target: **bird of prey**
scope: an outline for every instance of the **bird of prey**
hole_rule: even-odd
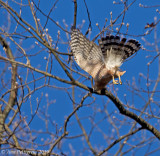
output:
[[[122,84],[121,77],[126,71],[122,71],[121,72],[120,67],[125,60],[132,55],[137,52],[140,48],[140,43],[137,41],[133,39],[128,40],[125,38],[121,38],[118,36],[108,35],[98,40],[99,45],[88,39],[77,29],[76,28],[72,28],[70,46],[75,60],[78,65],[85,71],[90,74],[93,78],[95,83],[94,86],[94,90],[99,91],[97,90],[101,90],[112,80],[113,80],[113,84]],[[119,80],[115,80],[115,78],[119,78]]]

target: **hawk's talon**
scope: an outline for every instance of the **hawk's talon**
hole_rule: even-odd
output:
[[[116,75],[118,76],[119,80],[119,84],[122,85],[121,76],[127,71],[120,72],[119,70]]]
[[[118,80],[114,80],[113,83],[114,84],[118,85],[118,83],[119,85]]]
[[[119,84],[122,85],[121,76],[120,75],[118,76],[119,80]]]
[[[122,85],[122,81],[120,80],[119,79],[119,84]]]
[[[122,82],[120,76],[118,76],[119,80],[119,84],[122,85]]]
[[[114,77],[115,76],[112,76],[113,80],[113,84],[119,84],[117,79],[116,81],[114,78]]]

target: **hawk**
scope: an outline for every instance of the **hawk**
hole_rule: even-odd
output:
[[[137,52],[140,48],[140,43],[137,41],[133,39],[128,40],[128,42],[126,38],[121,38],[118,36],[108,35],[98,40],[99,45],[98,45],[92,41],[89,41],[78,29],[74,28],[72,28],[70,45],[74,58],[76,62],[81,68],[92,76],[94,80],[94,87],[93,89],[97,91],[102,89],[112,80],[113,80],[113,84],[122,84],[121,77],[126,71],[122,71],[121,72],[120,67],[125,60],[132,55]],[[119,78],[119,80],[115,80],[115,78]]]

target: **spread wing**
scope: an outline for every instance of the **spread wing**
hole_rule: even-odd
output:
[[[101,48],[94,43],[95,42],[90,41],[77,29],[73,29],[71,33],[71,40],[70,44],[72,53],[73,53],[74,57],[75,60],[80,67],[87,72],[94,78],[99,70],[101,69],[102,65],[104,65],[103,57],[102,53]]]
[[[129,57],[135,53],[140,49],[140,45],[139,42],[133,39],[131,39],[126,42],[126,38],[119,39],[121,38],[119,36],[115,36],[111,35],[112,36],[107,36],[98,40],[100,46],[102,51],[102,53],[104,57],[105,64],[108,69],[111,69],[116,67],[120,67],[125,60]]]

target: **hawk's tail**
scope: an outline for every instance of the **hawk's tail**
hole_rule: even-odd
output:
[[[137,41],[133,39],[131,39],[127,41],[127,39],[125,38],[120,39],[120,37],[119,36],[107,35],[107,36],[102,38],[99,40],[98,41],[101,48],[102,52],[105,58],[106,56],[104,55],[107,55],[107,51],[113,50],[114,53],[115,51],[117,55],[119,55],[123,56],[123,60],[127,59],[129,57],[139,50],[141,47],[140,48],[140,43]]]

